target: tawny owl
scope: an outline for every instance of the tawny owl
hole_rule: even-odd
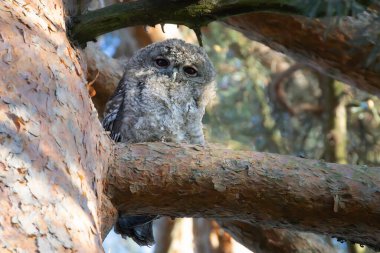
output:
[[[111,136],[115,141],[128,143],[165,141],[166,142],[183,142],[193,144],[204,144],[204,137],[202,127],[202,118],[205,112],[205,107],[212,96],[214,88],[215,70],[204,49],[177,39],[171,39],[165,41],[152,44],[136,52],[126,65],[125,72],[114,94],[106,105],[103,123],[104,128],[110,132]],[[154,243],[152,231],[152,222],[157,216],[128,216],[120,213],[114,230],[124,237],[128,236],[134,239],[139,245],[149,245]]]

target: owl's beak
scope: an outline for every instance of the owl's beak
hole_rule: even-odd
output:
[[[172,75],[172,80],[176,80],[176,77],[178,73],[178,68],[173,68]]]

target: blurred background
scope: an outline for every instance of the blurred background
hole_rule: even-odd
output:
[[[325,76],[315,70],[269,48],[246,38],[241,34],[221,24],[214,23],[202,29],[204,47],[217,71],[217,95],[208,107],[203,121],[208,142],[219,143],[231,149],[250,150],[293,155],[313,159],[322,159],[328,162],[344,163],[374,166],[380,166],[380,99]],[[251,252],[235,241],[213,221],[202,219],[177,219],[163,218],[155,222],[154,230],[157,243],[154,247],[140,247],[131,240],[125,240],[111,231],[104,242],[105,253],[145,253],[149,252],[160,253],[240,253]],[[138,49],[151,43],[169,38],[180,38],[190,43],[198,44],[193,31],[185,27],[173,25],[152,27],[137,27],[119,30],[98,38],[96,45],[107,55],[124,62]],[[368,248],[327,238],[326,243],[332,243],[340,253],[374,252]],[[106,5],[104,1],[94,1],[93,9]],[[101,99],[95,95],[92,99]],[[98,108],[101,114],[102,108]]]

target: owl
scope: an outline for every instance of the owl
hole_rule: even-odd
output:
[[[125,72],[115,92],[106,105],[103,126],[109,132],[111,137],[114,141],[126,143],[149,142],[172,142],[204,145],[205,141],[202,126],[202,118],[205,112],[205,107],[213,95],[214,89],[215,70],[204,49],[177,39],[170,39],[165,41],[152,44],[136,52],[126,64]],[[115,227],[115,231],[124,237],[129,236],[140,245],[150,245],[154,243],[152,228],[152,221],[158,216],[129,216],[120,212]]]

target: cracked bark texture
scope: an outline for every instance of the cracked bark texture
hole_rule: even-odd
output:
[[[97,113],[89,99],[83,68],[84,64],[80,53],[71,46],[66,34],[64,15],[66,11],[64,4],[70,5],[74,11],[75,4],[56,0],[36,1],[0,1],[0,8],[0,103],[0,249],[7,252],[102,252],[100,220],[98,195],[103,191],[100,180],[106,165],[110,144],[99,123]],[[107,159],[93,159],[100,156]]]
[[[380,249],[380,186],[380,167],[373,167],[333,164],[288,156],[251,152],[233,151],[214,146],[203,149],[197,146],[156,143],[146,143],[127,146],[120,144],[116,146],[113,163],[110,167],[107,183],[107,194],[118,209],[131,214],[157,214],[176,217],[186,216],[245,220],[260,225],[319,233],[338,237]]]

